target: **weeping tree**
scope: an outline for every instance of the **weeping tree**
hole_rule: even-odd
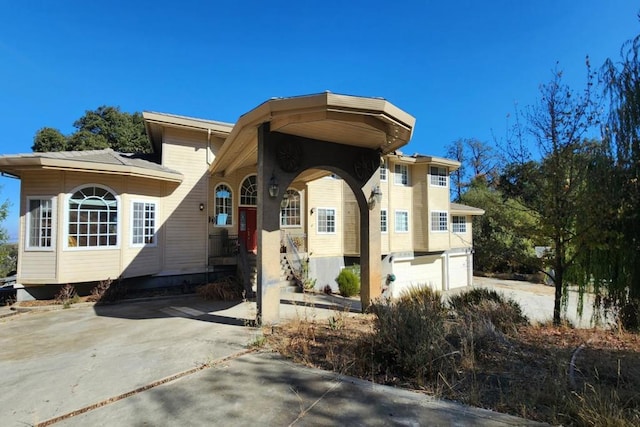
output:
[[[597,307],[613,313],[622,326],[633,329],[640,328],[639,310],[640,306],[640,35],[622,45],[619,62],[607,60],[601,70],[601,79],[604,85],[604,93],[609,109],[608,118],[602,127],[603,145],[589,167],[598,178],[591,181],[588,190],[593,203],[591,214],[597,216],[599,233],[593,235],[593,239],[580,260],[583,269],[579,278],[582,289],[592,286],[595,290]]]

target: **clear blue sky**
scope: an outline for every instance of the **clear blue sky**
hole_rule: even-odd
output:
[[[476,138],[487,141],[505,134],[507,114],[513,111],[514,102],[521,106],[535,103],[539,84],[548,81],[557,61],[565,73],[565,81],[578,90],[585,81],[584,57],[589,53],[592,65],[599,67],[607,57],[617,58],[622,43],[639,33],[638,13],[640,5],[630,0],[570,0],[362,1],[357,0],[293,1],[123,1],[95,2],[68,0],[58,2],[0,0],[0,154],[29,153],[35,131],[44,126],[56,127],[66,134],[73,132],[72,121],[101,105],[115,105],[128,112],[151,110],[231,122],[266,99],[330,91],[354,95],[383,97],[418,118],[413,139],[403,152],[443,155],[445,145],[459,138]],[[19,181],[0,177],[0,199],[12,201],[10,216],[4,225],[14,239],[18,235]]]

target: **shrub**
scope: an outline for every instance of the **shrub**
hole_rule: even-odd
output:
[[[381,301],[373,303],[369,310],[375,315],[374,325],[375,329],[373,348],[374,354],[380,366],[391,370],[393,374],[415,379],[420,384],[424,384],[427,380],[435,378],[441,370],[448,370],[445,366],[451,364],[449,356],[451,347],[446,340],[445,323],[446,311],[439,294],[427,287],[409,289],[399,299],[386,303]]]
[[[484,288],[475,288],[449,297],[448,304],[454,312],[454,316],[466,318],[477,323],[490,323],[501,332],[505,332],[509,329],[514,329],[519,325],[527,324],[528,320],[523,313],[522,309],[518,303],[512,299],[508,299],[501,293]]]
[[[235,276],[229,276],[213,282],[203,285],[197,288],[196,293],[205,300],[215,300],[230,301],[242,299],[244,290],[242,284]]]
[[[111,302],[120,300],[126,297],[128,290],[126,285],[119,280],[114,282],[111,278],[106,280],[101,281],[92,289],[90,295],[87,299],[88,301],[97,302]]]
[[[79,301],[79,297],[75,288],[75,287],[69,284],[65,284],[57,293],[54,298],[56,303],[61,304],[67,309],[71,304]]]
[[[335,279],[338,284],[338,287],[341,295],[345,297],[350,297],[356,295],[360,292],[360,280],[358,276],[354,272],[352,269],[344,268],[340,273],[336,279]]]

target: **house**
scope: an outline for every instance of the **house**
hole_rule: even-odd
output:
[[[21,178],[18,285],[20,298],[37,297],[55,285],[88,283],[114,278],[139,278],[137,282],[171,285],[189,281],[201,284],[207,277],[255,263],[259,315],[263,321],[277,321],[282,270],[300,271],[304,267],[317,288],[336,287],[334,279],[347,262],[361,263],[363,306],[383,292],[395,297],[409,286],[425,284],[441,290],[471,284],[473,246],[471,234],[471,216],[483,214],[481,210],[449,202],[449,174],[460,166],[456,161],[435,157],[403,154],[398,150],[410,140],[416,119],[385,100],[326,93],[307,96],[271,99],[240,117],[235,124],[150,112],[143,114],[154,155],[116,153],[111,150],[0,155],[0,171]]]

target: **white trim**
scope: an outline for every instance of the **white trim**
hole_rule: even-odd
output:
[[[240,181],[238,188],[238,204],[237,202],[238,207],[257,207],[258,189],[258,184],[257,182],[258,178],[256,173],[249,173],[242,179]],[[244,182],[252,176],[256,177],[255,178],[256,192],[256,204],[243,204],[242,201],[242,190]]]
[[[429,168],[429,185],[432,187],[443,188],[447,188],[449,183],[449,179],[448,170],[446,167],[439,166],[435,166],[431,165]],[[432,168],[438,169],[438,175],[432,174]],[[440,185],[440,178],[444,176],[444,185]],[[440,170],[444,170],[444,175],[439,174]],[[434,183],[434,178],[437,177],[437,183]]]
[[[337,234],[337,209],[333,207],[318,207],[315,209],[316,221],[316,233],[323,235],[330,235]],[[320,214],[320,210],[329,210],[333,211],[333,231],[320,231],[319,228],[320,221],[319,216]]]
[[[429,213],[429,231],[433,233],[445,233],[449,232],[449,214],[447,211],[439,210],[430,210]],[[444,214],[447,221],[447,225],[446,229],[443,230],[439,228],[440,222],[441,214]],[[438,225],[438,230],[434,229],[433,219],[433,215],[434,213],[438,213],[439,214]]]
[[[398,209],[394,210],[394,229],[395,233],[402,234],[409,233],[410,231],[410,222],[409,211],[405,209]],[[406,223],[407,229],[405,230],[399,230],[398,227],[398,214],[402,214],[402,213],[406,214]]]
[[[235,207],[233,201],[233,193],[232,186],[228,182],[225,181],[217,183],[214,187],[213,192],[213,217],[214,219],[213,224],[214,228],[230,228],[234,227],[236,216],[234,211]],[[217,225],[217,217],[216,208],[217,210],[216,201],[217,197],[216,194],[217,188],[222,185],[223,185],[229,189],[231,198],[231,204],[230,208],[232,219],[231,224]]]
[[[77,186],[64,195],[64,220],[63,224],[64,228],[63,235],[64,237],[63,250],[76,251],[93,251],[118,250],[121,248],[122,236],[122,203],[121,196],[111,188],[102,184],[88,183]],[[96,187],[107,191],[114,195],[117,204],[116,211],[117,222],[116,223],[116,245],[110,246],[69,246],[69,202],[72,195],[81,189],[89,187]]]
[[[389,173],[388,163],[386,159],[383,159],[382,163],[379,170],[380,170],[380,181],[383,182],[387,182]],[[382,173],[383,169],[385,171],[384,176],[383,178],[383,173]]]
[[[394,185],[406,187],[410,186],[409,166],[406,164],[399,163],[395,163],[394,166]],[[397,168],[405,169],[406,171],[406,183],[402,183],[402,176],[404,175],[401,170],[400,174],[397,172]],[[397,176],[400,176],[399,182],[398,180]]]
[[[57,228],[57,196],[40,196],[34,195],[32,196],[27,196],[26,199],[25,226],[25,241],[24,247],[25,252],[50,252],[55,251],[56,246]],[[37,200],[41,201],[46,200],[51,201],[51,246],[30,246],[31,236],[31,212],[29,208],[31,200]]]
[[[457,234],[463,234],[467,233],[467,217],[463,215],[453,215],[452,213],[451,218],[451,227],[452,233]],[[460,225],[464,225],[464,230],[460,231],[455,231],[456,225]],[[454,218],[461,218],[464,220],[462,224],[458,223],[458,224],[454,221]]]
[[[159,206],[159,202],[155,199],[135,198],[130,200],[129,223],[129,236],[128,240],[130,248],[153,247],[157,247],[158,235]],[[134,233],[134,207],[135,203],[139,203],[153,205],[154,209],[153,241],[152,243],[133,243]],[[146,237],[143,225],[143,239]]]
[[[388,209],[386,208],[384,208],[380,210],[381,222],[381,234],[388,234],[389,228],[389,224]],[[385,214],[384,218],[385,220],[385,228],[386,228],[383,232],[382,227],[382,212],[386,213]]]
[[[285,190],[285,194],[289,192],[294,192],[297,194],[298,202],[298,218],[300,222],[298,225],[283,225],[282,222],[283,217],[282,213],[283,209],[281,207],[279,210],[279,224],[281,229],[301,229],[303,224],[303,214],[304,210],[302,197],[299,190],[290,187]],[[286,209],[289,208],[288,204]]]

